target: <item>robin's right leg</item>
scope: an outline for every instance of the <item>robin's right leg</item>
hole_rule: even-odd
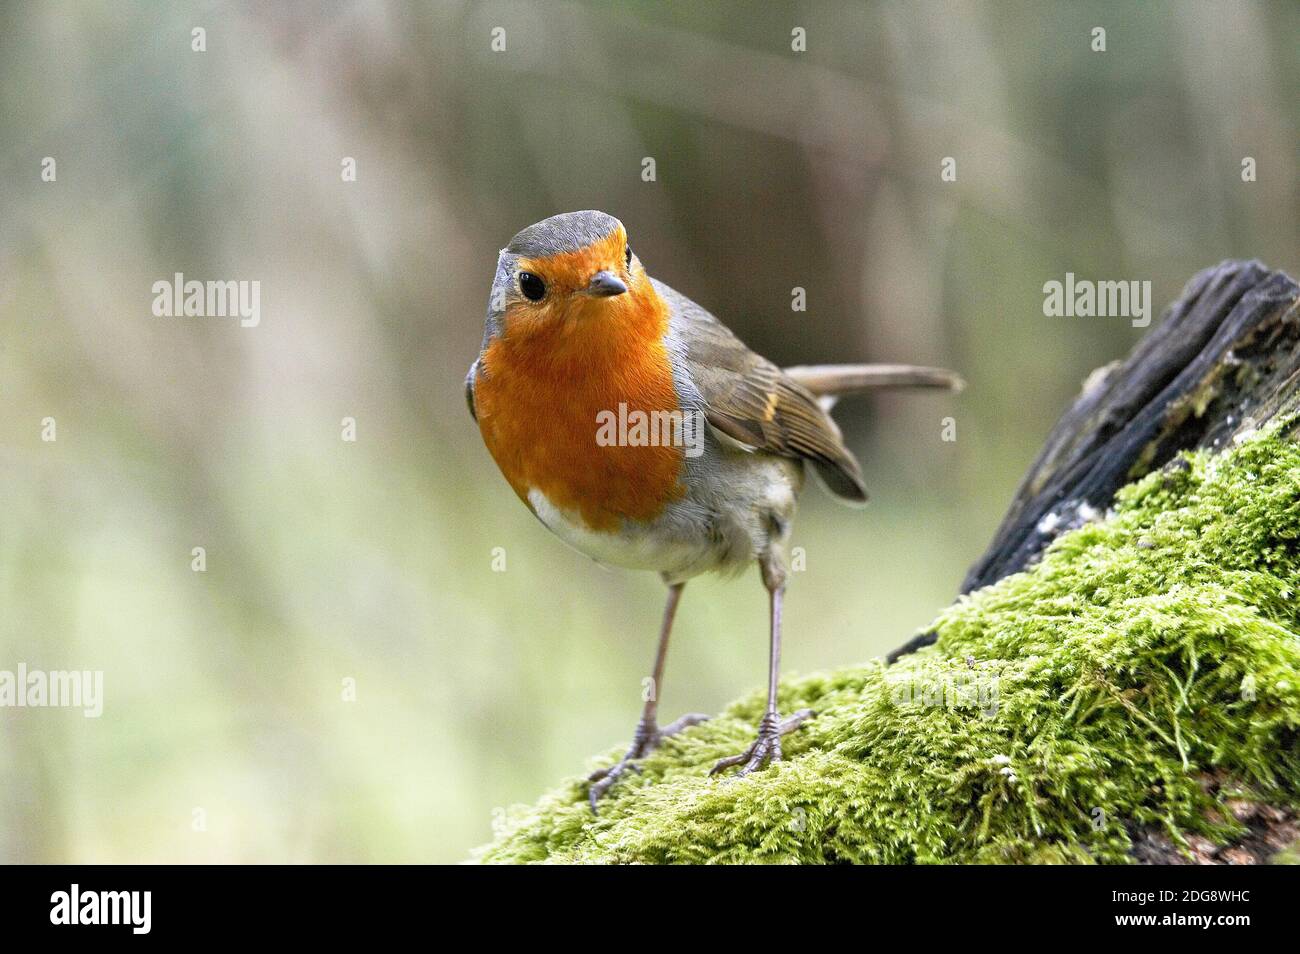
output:
[[[788,574],[783,549],[770,547],[760,557],[760,570],[770,598],[769,681],[766,712],[759,724],[756,739],[745,751],[718,761],[709,774],[715,775],[737,765],[742,766],[739,775],[744,776],[761,769],[770,762],[782,760],[781,737],[795,730],[816,714],[810,709],[803,709],[784,719],[779,714],[777,708],[782,632],[782,608],[785,583]]]
[[[684,582],[669,585],[669,593],[660,633],[653,673],[641,719],[634,732],[632,745],[619,762],[608,768],[598,770],[589,776],[589,800],[593,813],[597,813],[597,801],[626,770],[639,771],[635,762],[656,749],[664,739],[676,734],[686,728],[706,721],[709,716],[701,714],[686,714],[667,726],[660,728],[657,723],[657,703],[663,677],[670,634],[678,604],[684,587]]]

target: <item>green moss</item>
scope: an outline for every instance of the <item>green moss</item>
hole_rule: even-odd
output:
[[[731,706],[721,716],[670,741],[606,796],[598,819],[586,807],[584,781],[573,779],[531,806],[510,810],[495,842],[476,853],[485,862],[1126,862],[1131,830],[1158,825],[1176,841],[1193,832],[1221,842],[1241,831],[1219,800],[1245,795],[1281,806],[1300,803],[1300,639],[1296,591],[1300,584],[1300,449],[1270,430],[1215,458],[1201,453],[1125,488],[1108,519],[1061,537],[1035,567],[963,599],[937,619],[938,643],[887,668],[880,663],[784,681],[782,712],[810,705],[819,716],[785,741],[786,761],[745,779],[708,779],[710,765],[748,744],[763,703],[757,692]]]

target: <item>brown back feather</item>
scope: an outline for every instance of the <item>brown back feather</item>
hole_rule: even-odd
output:
[[[655,287],[672,308],[682,340],[687,371],[703,399],[706,418],[713,427],[746,446],[775,455],[811,461],[831,492],[849,501],[864,502],[867,498],[859,465],[843,443],[838,427],[810,392],[769,361],[752,351],[708,311],[656,280]]]

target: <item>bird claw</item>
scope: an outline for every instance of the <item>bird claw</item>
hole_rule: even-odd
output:
[[[590,786],[588,796],[589,804],[594,815],[598,815],[597,801],[618,779],[626,770],[631,769],[640,774],[640,769],[625,756],[622,760],[611,767],[593,772],[589,777]]]
[[[744,752],[721,759],[714,765],[709,774],[713,776],[737,765],[743,765],[737,777],[745,776],[761,769],[770,762],[780,761],[783,756],[780,737],[797,729],[816,714],[812,709],[803,709],[783,720],[774,713],[767,713],[761,721],[756,739]]]
[[[679,733],[685,729],[706,721],[709,717],[704,714],[692,713],[683,716],[668,725],[661,728],[654,724],[643,722],[637,726],[632,745],[624,756],[614,765],[594,771],[587,777],[590,784],[588,798],[592,813],[598,815],[597,801],[628,770],[642,775],[642,768],[636,763],[659,747],[664,740]]]

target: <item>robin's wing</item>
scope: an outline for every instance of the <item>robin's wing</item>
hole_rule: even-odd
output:
[[[686,368],[703,401],[706,419],[715,429],[748,448],[786,457],[806,459],[814,464],[830,491],[846,500],[862,502],[868,499],[858,463],[844,446],[839,429],[809,391],[785,375],[778,366],[752,351],[708,311],[656,280],[655,286],[672,308],[674,329]]]
[[[474,389],[475,385],[475,379],[480,360],[476,359],[470,368],[466,377],[465,386],[465,395],[469,411],[473,419],[477,420]]]

